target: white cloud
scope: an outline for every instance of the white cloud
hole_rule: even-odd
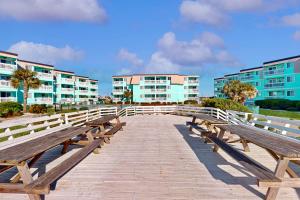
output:
[[[12,18],[17,20],[26,21],[42,21],[40,20],[53,21],[63,20],[70,21],[78,21],[99,22],[103,22],[106,18],[106,13],[102,6],[98,2],[97,0],[35,0],[2,0],[0,3],[0,17],[5,18]]]
[[[297,31],[293,34],[293,39],[297,41],[300,41],[300,31],[299,30]]]
[[[61,61],[71,61],[81,59],[83,56],[83,52],[75,50],[72,48],[66,45],[65,47],[60,48],[49,45],[37,43],[22,41],[19,42],[14,44],[10,47],[8,51],[14,52],[18,53],[20,58],[32,61],[45,63],[46,64],[53,64],[53,65],[58,63]]]
[[[217,63],[219,62],[228,64],[229,62],[233,64],[233,57],[231,56],[232,59],[229,59],[230,55],[225,49],[223,41],[221,38],[213,33],[207,32],[203,33],[201,36],[190,41],[181,41],[177,40],[175,34],[172,32],[168,32],[159,40],[158,45],[158,52],[164,57],[173,63],[177,65],[184,66],[200,66],[206,63]],[[224,55],[226,51],[226,56]]]
[[[135,53],[130,52],[126,49],[121,49],[118,53],[118,55],[117,55],[120,60],[126,61],[135,66],[139,66],[143,65],[143,60],[138,57]]]
[[[209,4],[203,3],[199,1],[195,1],[187,0],[188,1],[183,1],[181,5],[180,6],[180,13],[184,18],[185,20],[198,23],[202,23],[212,25],[219,25],[225,22],[227,17],[215,7]]]
[[[160,52],[155,52],[151,57],[149,63],[145,68],[144,71],[147,73],[177,73],[180,71],[180,67],[177,65],[173,63],[162,55]]]
[[[282,21],[284,25],[291,26],[300,26],[300,13],[295,13],[295,14],[284,16],[282,17]]]

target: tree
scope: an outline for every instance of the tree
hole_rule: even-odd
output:
[[[28,69],[26,69],[20,68],[22,69],[18,69],[13,72],[11,80],[12,86],[15,88],[23,87],[24,94],[23,95],[23,111],[24,113],[27,112],[27,104],[28,92],[30,88],[36,89],[40,87],[41,83],[39,79],[36,77],[37,73]]]
[[[133,92],[131,90],[127,89],[125,90],[123,95],[127,103],[129,101],[131,105],[133,94]]]
[[[255,87],[250,84],[246,83],[243,83],[238,80],[233,80],[224,85],[223,89],[223,93],[227,96],[232,100],[239,103],[244,104],[247,99],[250,98],[255,98],[257,94],[257,91]]]

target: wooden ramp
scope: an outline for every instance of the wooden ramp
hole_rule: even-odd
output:
[[[266,189],[258,189],[255,178],[241,166],[221,150],[217,154],[212,152],[210,144],[203,143],[195,133],[191,135],[184,123],[190,118],[170,115],[146,115],[144,116],[134,116],[121,119],[127,122],[124,131],[118,132],[112,139],[110,144],[105,146],[100,150],[100,154],[91,154],[62,178],[58,180],[55,190],[45,197],[46,200],[68,200],[79,199],[90,200],[94,199],[109,200],[146,200],[150,199],[157,200],[210,200],[222,199],[227,200],[238,199],[249,200],[262,199]],[[44,171],[50,169],[63,159],[73,154],[77,149],[73,149],[57,160],[55,155],[59,155],[61,149],[58,148],[48,153],[36,164],[37,168],[41,162],[47,162],[47,169],[38,169]],[[250,145],[251,152],[245,153],[260,161],[273,170],[276,162],[263,149]],[[288,188],[281,188],[278,199],[292,200],[300,199],[300,191]],[[20,200],[27,199],[27,195],[17,194],[1,194],[0,200],[16,199]],[[12,172],[1,176],[1,180],[8,178]]]

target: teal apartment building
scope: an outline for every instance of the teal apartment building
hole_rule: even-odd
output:
[[[174,74],[133,74],[135,75],[117,76],[112,76],[113,98],[113,102],[122,102],[123,98],[124,91],[129,90],[133,91],[133,102],[140,103],[163,102],[183,102],[186,100],[198,100],[199,96],[199,76],[193,76]]]
[[[56,69],[51,65],[28,61],[18,59],[18,55],[13,53],[0,51],[0,102],[15,101],[23,103],[23,88],[15,89],[11,86],[10,79],[13,72],[19,68],[27,68],[33,71],[37,72],[37,76],[41,82],[41,86],[37,89],[30,89],[28,95],[28,104],[48,104],[46,105],[70,103],[75,104],[81,103],[92,104],[97,102],[98,98],[98,81],[84,77],[84,82],[79,81],[80,77],[75,75],[74,72],[65,71]],[[80,98],[83,94],[80,88],[85,88],[86,92],[84,92],[84,98]]]
[[[240,70],[240,72],[235,74],[228,74],[223,77],[214,79],[214,95],[219,98],[223,98],[227,97],[222,93],[223,86],[231,80],[239,80],[242,82],[248,83],[252,85],[257,89],[258,93],[255,99],[248,99],[247,103],[252,103],[256,100],[271,99],[279,99],[300,100],[300,56],[291,57],[265,62],[264,61],[263,66],[259,67]]]

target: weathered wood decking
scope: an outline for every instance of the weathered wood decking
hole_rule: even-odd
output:
[[[168,115],[151,115],[149,116],[135,116],[126,118],[127,125],[122,132],[118,132],[111,140],[111,144],[105,145],[99,154],[91,154],[84,160],[58,181],[56,189],[44,198],[48,200],[93,199],[114,200],[118,199],[123,200],[157,199],[161,200],[206,199],[239,199],[248,200],[261,199],[267,190],[258,189],[255,178],[220,149],[218,154],[212,152],[211,146],[202,142],[197,135],[191,135],[184,123],[191,118]],[[276,162],[262,149],[250,144],[251,152],[246,153],[274,170]],[[56,159],[60,152],[60,147],[47,154],[36,164],[37,168],[42,161],[48,163],[46,169],[40,169],[41,171],[48,170],[58,162],[78,150],[74,147],[71,151],[58,159]],[[300,190],[282,188],[277,199],[300,199]],[[0,200],[15,199],[28,199],[27,195],[11,194],[0,194]],[[0,175],[0,182],[14,173],[6,173],[5,177]]]

